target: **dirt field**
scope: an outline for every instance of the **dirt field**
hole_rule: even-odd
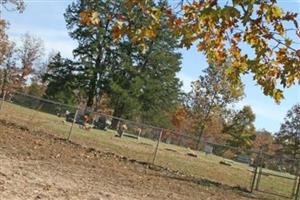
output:
[[[215,186],[208,186],[196,184],[188,181],[179,180],[181,177],[174,177],[163,171],[152,170],[144,165],[137,163],[128,161],[112,154],[104,153],[68,142],[43,133],[32,133],[21,127],[17,127],[4,121],[0,121],[0,199],[107,199],[197,199],[249,199],[251,195],[228,189],[221,189]]]

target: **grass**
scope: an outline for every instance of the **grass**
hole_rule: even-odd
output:
[[[246,164],[231,161],[231,166],[222,165],[219,162],[225,159],[214,155],[207,155],[203,152],[195,152],[198,157],[191,157],[186,154],[192,150],[178,146],[164,143],[160,143],[156,159],[155,164],[185,173],[185,174],[218,182],[232,186],[237,186],[250,189],[253,173],[250,167]],[[152,162],[157,141],[144,138],[136,139],[125,137],[121,138],[115,137],[115,132],[111,130],[104,131],[93,129],[89,131],[84,130],[75,125],[72,132],[71,140],[75,142],[86,146],[93,147],[102,151],[108,151],[134,159],[147,162]],[[45,131],[60,137],[67,138],[71,125],[70,123],[65,123],[63,118],[60,118],[54,115],[49,114],[30,109],[6,102],[0,112],[0,118],[22,125],[29,127],[29,129]],[[284,179],[272,176],[268,176],[262,175],[259,189],[272,193],[273,192],[288,196],[291,194],[294,183],[293,180]],[[290,176],[292,175],[280,173],[280,175]],[[269,197],[267,198],[275,199],[275,197]],[[268,172],[276,173],[269,170]]]

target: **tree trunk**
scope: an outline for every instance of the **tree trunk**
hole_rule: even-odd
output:
[[[92,93],[88,93],[87,106],[88,107],[92,107],[93,106],[94,98],[94,97]]]
[[[96,112],[100,110],[101,109],[101,105],[102,93],[101,92],[98,94],[96,94],[96,98],[95,107],[94,111]]]
[[[178,141],[178,146],[181,146],[182,145],[183,135],[180,135]]]
[[[1,97],[4,96],[5,91],[7,86],[7,79],[8,73],[7,69],[4,69],[3,77],[1,89]]]
[[[118,124],[120,120],[116,118],[120,118],[122,115],[124,106],[122,105],[120,105],[118,106],[114,109],[113,116],[114,118],[112,120],[112,124],[111,126],[113,130],[116,130],[118,126]]]
[[[197,143],[195,148],[196,148],[197,151],[199,149],[200,141],[201,143],[201,138],[203,134],[204,130],[204,126],[202,124],[199,131],[199,133]]]
[[[293,155],[293,159],[296,160],[297,159],[297,155],[298,145],[296,145],[294,146]]]
[[[87,96],[87,107],[90,108],[92,107],[94,103],[94,99],[96,91],[96,87],[97,75],[98,74],[94,73],[92,79],[90,81],[92,82],[89,84],[89,88],[87,94],[88,98]]]

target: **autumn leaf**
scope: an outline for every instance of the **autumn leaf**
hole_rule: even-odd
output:
[[[141,48],[141,51],[144,55],[148,50],[149,49],[148,45],[147,45],[144,43],[143,43],[138,46]]]
[[[112,36],[115,41],[120,39],[122,35],[122,33],[121,28],[117,25],[115,25],[112,29]]]
[[[182,25],[182,20],[180,19],[176,19],[175,21],[175,25],[178,26]]]
[[[204,50],[206,47],[204,43],[200,43],[197,45],[197,49],[200,51]]]
[[[168,17],[172,17],[173,15],[172,10],[169,9],[165,11],[166,16]]]
[[[119,21],[125,21],[126,19],[127,18],[123,15],[118,15],[117,18]]]
[[[280,23],[276,23],[275,26],[275,30],[279,32],[278,33],[281,35],[284,35],[285,31],[282,24]]]
[[[234,66],[234,70],[230,72],[231,78],[236,79],[243,73],[252,73],[254,78],[262,88],[265,94],[271,96],[277,101],[281,98],[280,91],[274,92],[278,86],[272,82],[281,84],[285,88],[290,79],[288,75],[296,73],[299,66],[300,50],[291,47],[293,39],[284,36],[287,30],[293,31],[300,39],[300,33],[297,21],[297,14],[290,12],[284,13],[275,1],[233,0],[229,3],[225,5],[217,1],[193,1],[193,3],[184,3],[179,11],[181,15],[176,15],[177,11],[167,6],[155,7],[150,1],[142,0],[126,0],[125,3],[129,9],[136,9],[141,10],[143,20],[147,21],[147,25],[137,27],[125,26],[132,20],[140,20],[135,16],[116,17],[110,21],[122,21],[125,25],[119,26],[113,24],[112,34],[114,39],[119,39],[124,35],[128,36],[133,43],[141,48],[142,52],[147,52],[147,46],[144,42],[149,39],[155,39],[160,26],[167,25],[171,35],[179,39],[180,46],[188,48],[196,42],[198,51],[205,54],[208,61],[222,62],[225,58],[230,57]],[[91,14],[89,10],[80,14],[82,23],[87,25],[95,23],[90,19],[97,19],[97,15]],[[241,50],[246,42],[252,49],[254,54],[251,59],[246,55],[242,55]],[[278,72],[272,73],[275,66],[281,66]],[[286,37],[278,42],[278,35]],[[165,24],[162,23],[162,16],[167,19]],[[293,76],[296,80],[300,81],[299,75]],[[283,46],[290,47],[283,50]]]
[[[272,7],[271,12],[272,10],[272,16],[275,18],[280,18],[282,15],[283,14],[282,9],[277,6],[273,6],[275,7]]]
[[[241,34],[240,33],[236,33],[235,32],[234,37],[237,41],[240,41],[241,39]]]
[[[145,29],[143,33],[143,36],[147,38],[152,39],[156,37],[156,32],[154,30],[150,29]]]
[[[153,18],[155,22],[159,22],[161,14],[161,11],[156,8],[152,7],[154,8],[151,8],[150,12],[152,13],[150,14],[152,18]]]
[[[292,40],[290,39],[285,39],[285,43],[287,46],[291,46],[292,42]]]
[[[283,93],[283,91],[279,89],[275,90],[275,91],[273,95],[276,102],[278,103],[284,98]]]
[[[80,23],[87,26],[94,25],[94,26],[98,26],[100,23],[99,13],[95,11],[87,10],[86,11],[82,11],[80,14]]]

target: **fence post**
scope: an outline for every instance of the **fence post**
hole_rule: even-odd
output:
[[[142,132],[142,129],[140,127],[138,130],[138,139],[140,139],[140,136]]]
[[[296,162],[295,180],[293,188],[293,192],[291,200],[292,199],[298,200],[299,198],[299,190],[300,184],[299,186],[300,182],[299,169],[300,160],[296,160],[295,162]]]
[[[1,111],[6,97],[6,92],[5,90],[3,95],[2,98],[0,105],[0,111]]]
[[[298,175],[297,179],[298,178],[297,186],[295,196],[295,200],[299,200],[299,194],[300,182],[300,178]]]
[[[73,121],[70,128],[67,140],[70,140],[71,135],[74,124],[75,124],[78,113],[79,108],[77,107],[73,120]]]
[[[255,165],[255,169],[252,181],[251,186],[251,191],[250,189],[251,193],[252,193],[254,189],[255,185],[256,177],[257,177],[258,167],[259,166],[258,163]]]
[[[291,198],[292,199],[298,199],[298,193],[297,195],[298,191],[296,191],[300,189],[298,189],[299,185],[298,187],[299,181],[299,177],[300,176],[296,175],[293,187],[293,192]]]
[[[260,159],[259,164],[259,170],[256,184],[256,188],[254,189],[258,190],[259,189],[259,185],[262,173],[263,161],[263,152],[261,148],[259,155],[259,161]]]
[[[156,146],[153,159],[152,164],[154,165],[158,150],[161,139],[163,133],[163,129],[161,129],[160,133]]]
[[[296,167],[294,175],[295,175],[295,177],[292,191],[291,198],[292,199],[294,199],[294,196],[296,200],[296,192],[298,180],[299,163],[299,162],[298,160],[294,160],[294,167]]]

